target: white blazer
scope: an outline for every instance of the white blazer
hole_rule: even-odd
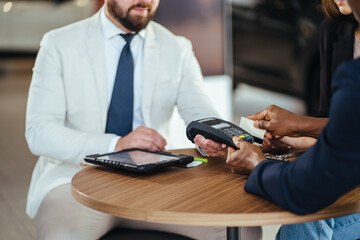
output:
[[[33,75],[29,91],[26,119],[26,139],[32,153],[40,157],[33,172],[28,195],[26,212],[30,217],[34,218],[41,202],[48,192],[61,185],[70,183],[73,175],[81,169],[80,165],[85,155],[107,152],[111,141],[115,134],[105,134],[107,111],[107,89],[104,53],[99,12],[92,17],[50,32],[44,35],[38,55],[33,70]],[[199,65],[194,55],[190,41],[182,37],[176,36],[157,23],[150,22],[147,28],[144,45],[144,66],[142,106],[142,112],[145,125],[156,130],[165,137],[169,120],[175,105],[179,111],[186,124],[195,119],[218,115],[210,104],[208,97],[204,91],[203,79]]]

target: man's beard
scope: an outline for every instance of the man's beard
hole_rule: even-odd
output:
[[[141,2],[137,4],[132,6],[128,9],[126,10],[122,8],[117,4],[116,0],[109,0],[107,4],[107,8],[111,16],[117,20],[120,23],[127,29],[134,32],[138,32],[146,27],[149,22],[151,21],[154,16],[156,11],[152,9],[151,5]],[[130,16],[130,10],[137,7],[142,8],[147,8],[148,10],[148,15],[146,16]]]

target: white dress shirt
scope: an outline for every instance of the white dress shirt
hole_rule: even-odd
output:
[[[126,33],[124,32],[109,20],[105,13],[105,8],[102,8],[100,17],[102,30],[103,41],[105,53],[106,75],[108,95],[108,107],[109,107],[111,100],[116,74],[118,63],[122,50],[126,43],[125,39],[119,35]],[[144,126],[141,104],[143,73],[144,55],[143,51],[144,41],[146,30],[144,29],[137,34],[133,38],[130,46],[134,61],[134,94],[133,117],[133,130],[140,126]],[[109,152],[114,151],[117,142],[120,136],[114,138],[109,147]]]

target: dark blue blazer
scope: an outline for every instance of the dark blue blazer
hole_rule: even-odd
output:
[[[359,139],[360,135],[360,59],[342,64],[334,76],[332,87],[333,96],[330,106],[330,120],[319,136],[318,141],[314,146],[299,157],[296,161],[291,163],[287,162],[268,160],[261,162],[253,171],[249,177],[245,186],[246,191],[263,197],[283,207],[288,210],[297,214],[306,214],[315,212],[329,205],[335,201],[343,194],[360,184],[360,143]]]

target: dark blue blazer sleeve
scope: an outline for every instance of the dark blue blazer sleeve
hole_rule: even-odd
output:
[[[266,160],[259,164],[250,175],[245,186],[245,190],[249,192],[263,197],[283,207],[288,210],[297,214],[306,214],[315,212],[329,205],[335,201],[342,195],[356,186],[360,184],[360,147],[359,143],[360,129],[360,59],[343,64],[335,74],[332,86],[333,92],[333,96],[330,107],[330,120],[320,135],[317,143],[294,162],[290,163],[278,161]]]

